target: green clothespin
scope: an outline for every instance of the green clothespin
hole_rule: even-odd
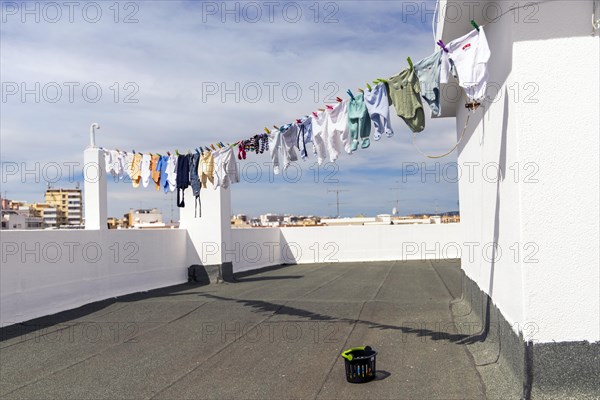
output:
[[[473,20],[470,21],[470,22],[473,27],[478,31],[479,31],[479,25]]]
[[[373,90],[372,89],[372,88],[369,83],[366,83],[366,85],[369,91]]]
[[[351,98],[353,100],[355,100],[355,98],[351,90],[349,89],[348,88],[347,93]]]
[[[408,56],[407,61],[411,69],[415,68],[413,66],[413,65],[412,61],[410,57],[409,58]]]
[[[378,78],[378,81],[385,84],[386,82],[387,84],[387,80],[386,80],[382,78]]]

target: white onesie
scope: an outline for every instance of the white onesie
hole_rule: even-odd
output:
[[[149,154],[143,154],[142,156],[141,169],[140,174],[142,182],[143,188],[148,187],[150,176],[151,176],[150,165],[151,158]]]
[[[214,178],[214,187],[215,189],[220,186],[224,189],[226,189],[233,183],[238,183],[240,180],[239,172],[234,152],[232,148],[228,146],[220,149],[212,153],[213,155],[215,165]]]
[[[464,88],[468,97],[471,101],[480,100],[485,96],[488,77],[487,63],[491,54],[483,28],[480,26],[479,31],[474,29],[467,34],[447,44],[448,53],[443,55],[440,79],[440,83],[448,83],[451,68],[450,61],[451,60],[457,73],[460,86]]]
[[[348,100],[344,100],[336,105],[333,109],[327,111],[327,148],[329,153],[330,161],[335,162],[341,152],[345,151],[349,154],[351,154],[348,115]]]
[[[319,112],[316,117],[311,113],[311,120],[313,136],[313,140],[314,148],[317,158],[318,163],[320,166],[328,156],[326,141],[327,143],[327,122],[328,118],[325,112]]]

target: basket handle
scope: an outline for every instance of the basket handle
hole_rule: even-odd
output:
[[[341,355],[341,356],[349,361],[352,361],[354,355],[350,354],[354,351],[364,351],[366,347],[356,347],[344,351]]]

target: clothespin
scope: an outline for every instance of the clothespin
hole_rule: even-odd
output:
[[[443,41],[441,39],[435,44],[437,44],[442,48],[444,52],[448,53],[448,50],[445,45]]]
[[[216,151],[216,149],[213,144],[210,144],[211,149],[214,151]]]
[[[302,122],[300,119],[296,119],[296,123],[299,124],[303,123]]]
[[[132,153],[135,154],[136,154],[136,152],[133,148]]]
[[[206,151],[210,152],[212,150],[207,146],[204,147]]]
[[[355,98],[351,90],[349,89],[348,88],[347,93],[353,101],[354,99],[355,101]]]
[[[197,154],[200,154],[200,152],[198,148],[195,149],[195,150]]]
[[[159,157],[161,157],[163,156],[159,153],[157,153],[155,154]]]
[[[326,108],[329,110],[333,110],[333,107],[330,105],[326,105]]]
[[[269,129],[266,127],[265,126],[264,131],[268,134],[270,134],[271,133]]]
[[[171,153],[168,151],[166,152],[168,156],[171,156]]]
[[[275,130],[280,130],[280,128],[275,125],[273,125],[273,128],[277,129]]]
[[[407,57],[407,61],[411,69],[415,68],[413,66],[413,65],[412,61],[410,57]]]
[[[341,97],[336,97],[336,100],[339,102],[343,102],[343,99],[339,98]]]
[[[479,25],[473,20],[470,21],[470,22],[473,27],[478,31],[479,31]]]
[[[373,90],[372,89],[372,88],[369,83],[366,83],[366,85],[369,91]]]
[[[322,108],[317,109],[322,112],[323,112],[326,110]]]
[[[312,114],[316,119],[318,116],[319,115],[315,112],[312,112]]]
[[[175,152],[178,157],[180,154],[177,148],[175,151]]]
[[[364,93],[364,90],[360,88],[358,88],[358,91],[362,93]]]

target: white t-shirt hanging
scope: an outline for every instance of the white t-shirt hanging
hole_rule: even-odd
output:
[[[491,54],[483,27],[479,27],[479,31],[475,29],[463,36],[454,40],[446,45],[448,52],[443,55],[442,66],[440,76],[440,83],[448,83],[452,62],[457,73],[460,86],[464,88],[468,97],[472,101],[482,99],[485,95],[487,85],[488,75],[487,63]]]

